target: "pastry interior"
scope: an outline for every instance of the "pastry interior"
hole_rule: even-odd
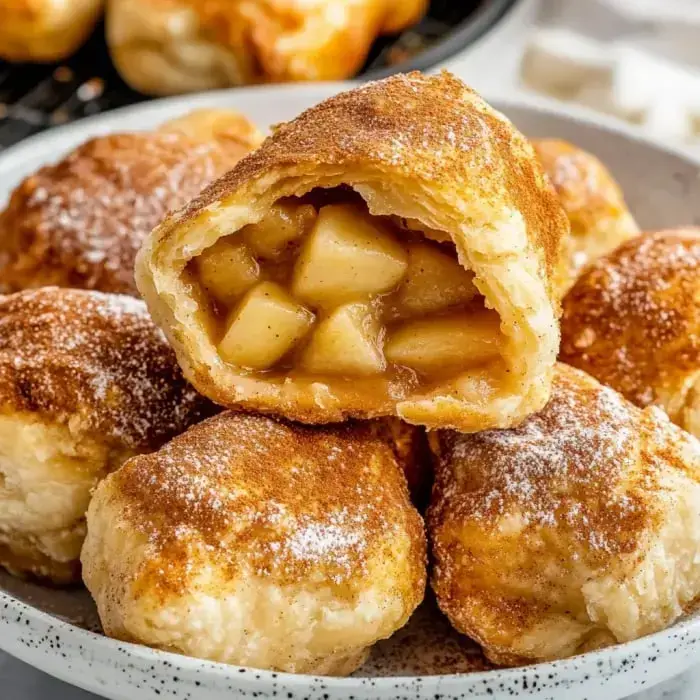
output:
[[[504,341],[497,312],[489,309],[474,283],[474,275],[462,265],[448,233],[421,229],[419,222],[391,217],[370,215],[364,200],[350,189],[342,187],[313,190],[304,196],[279,199],[259,221],[223,236],[188,262],[184,275],[204,313],[204,324],[221,361],[254,377],[312,385],[317,382],[325,384],[357,410],[399,400],[411,394],[426,393],[454,382],[455,390],[465,378],[472,379],[482,370],[500,369]]]

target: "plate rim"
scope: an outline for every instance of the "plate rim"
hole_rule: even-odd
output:
[[[192,657],[135,643],[120,641],[75,625],[61,617],[46,612],[0,588],[0,603],[16,614],[54,628],[71,638],[108,652],[120,649],[143,662],[167,661],[191,672],[199,671],[220,679],[233,680],[241,669],[253,672],[260,678],[260,683],[281,682],[290,687],[306,687],[313,683],[321,683],[331,691],[351,690],[370,681],[377,691],[389,690],[398,683],[423,682],[437,684],[446,689],[466,681],[475,684],[519,678],[531,679],[552,673],[568,676],[581,672],[581,666],[620,663],[641,650],[656,644],[660,652],[674,644],[679,634],[693,633],[693,643],[700,643],[700,614],[694,614],[659,632],[628,642],[564,659],[524,666],[463,673],[424,675],[338,677],[288,673],[244,667]],[[263,95],[282,100],[286,95],[304,93],[314,100],[324,99],[342,90],[361,85],[364,80],[237,88],[163,98],[113,110],[34,135],[0,152],[0,175],[17,167],[26,155],[42,150],[48,153],[60,152],[80,133],[87,139],[101,133],[118,132],[121,117],[144,116],[167,119],[184,109],[226,106],[246,112],[243,104]],[[686,151],[681,145],[668,144],[614,118],[592,110],[520,91],[509,95],[495,93],[485,98],[500,111],[527,110],[593,127],[675,157],[700,169],[700,154]],[[19,655],[13,648],[12,640],[0,634],[0,649],[43,671],[42,666],[28,659],[31,655]],[[18,183],[14,183],[8,189],[9,193]]]

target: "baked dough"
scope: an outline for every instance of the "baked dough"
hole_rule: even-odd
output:
[[[94,289],[138,296],[133,277],[134,257],[144,238],[171,208],[181,206],[215,178],[230,168],[246,153],[260,143],[262,137],[251,123],[237,112],[226,110],[206,110],[196,112],[164,125],[161,131],[110,135],[93,139],[79,147],[56,164],[44,167],[24,180],[15,190],[6,209],[0,213],[0,294],[49,285]]]
[[[564,141],[553,139],[537,139],[532,142],[536,153],[553,184],[571,224],[571,236],[567,241],[564,255],[563,286],[567,290],[586,266],[598,258],[610,252],[622,243],[639,235],[640,230],[626,204],[621,189],[605,166],[593,155]]]
[[[662,629],[676,621],[700,594],[700,442],[674,425],[656,408],[639,409],[580,370],[558,364],[552,396],[546,408],[515,429],[466,435],[443,431],[430,436],[436,450],[436,484],[427,520],[434,564],[432,582],[439,604],[454,626],[480,643],[493,662],[510,665],[553,660],[637,638]]]
[[[304,427],[261,416],[225,412],[188,430],[152,455],[133,458],[98,486],[88,513],[88,533],[82,555],[84,580],[98,607],[103,629],[110,636],[196,657],[243,666],[299,673],[345,675],[360,667],[371,645],[402,627],[423,598],[426,575],[426,546],[422,520],[410,503],[406,483],[389,446],[364,423],[322,428]]]
[[[186,383],[162,334],[152,323],[143,303],[130,297],[77,290],[46,288],[0,297],[0,564],[16,574],[32,574],[59,584],[79,580],[79,555],[85,531],[84,517],[95,483],[132,455],[153,450],[214,410],[211,405]]]
[[[69,56],[79,48],[90,34],[102,13],[104,4],[103,0],[0,0],[0,58],[12,61],[25,61],[46,62],[59,61]]]
[[[268,82],[339,80],[353,76],[362,66],[375,39],[382,35],[398,32],[418,21],[427,9],[428,0],[235,0],[109,0],[107,14],[107,38],[114,62],[124,79],[134,88],[149,94],[164,95],[229,87],[235,85]]]
[[[568,222],[526,139],[460,81],[447,73],[428,78],[416,73],[376,82],[329,99],[279,128],[260,148],[181,211],[167,218],[146,240],[137,260],[136,280],[153,316],[172,342],[186,375],[201,392],[226,407],[243,407],[312,423],[395,415],[413,424],[471,431],[513,424],[545,404],[559,342],[559,300],[552,281]]]
[[[673,421],[700,438],[700,228],[683,228],[644,235],[629,242],[596,263],[584,273],[564,300],[561,359],[586,371],[603,383],[615,388],[638,406],[656,405],[664,409]]]

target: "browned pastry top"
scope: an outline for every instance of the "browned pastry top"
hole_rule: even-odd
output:
[[[44,288],[0,297],[0,412],[34,412],[42,419],[67,423],[76,434],[86,433],[101,441],[114,442],[138,450],[154,448],[212,412],[212,406],[186,382],[164,337],[151,321],[144,303],[127,296],[79,290]]]
[[[700,229],[686,228],[648,234],[626,243],[587,270],[565,298],[562,322],[562,345],[560,359],[587,371],[604,383],[614,387],[637,405],[645,406],[657,401],[657,391],[674,384],[674,380],[690,370],[700,370]]]
[[[144,238],[169,210],[183,205],[249,150],[249,146],[231,137],[219,144],[197,142],[180,133],[129,133],[95,138],[82,145],[57,164],[45,167],[26,179],[14,192],[7,208],[0,216],[0,292],[8,293],[31,287],[50,285],[95,289],[138,296],[133,277],[134,258]]]
[[[236,167],[205,190],[186,209],[180,223],[247,183],[276,168],[294,165],[297,172],[313,173],[315,165],[336,165],[343,168],[377,169],[396,176],[429,181],[433,186],[444,187],[453,193],[459,185],[470,189],[488,207],[489,203],[502,200],[504,189],[508,193],[513,207],[521,212],[526,221],[528,233],[537,236],[533,246],[543,249],[549,279],[559,260],[562,232],[569,228],[553,189],[540,169],[530,145],[498,114],[469,99],[477,94],[446,71],[432,77],[415,72],[374,82],[328,99],[277,129],[259,149],[242,160]]]
[[[195,426],[153,454],[132,458],[110,478],[111,491],[123,506],[124,517],[156,547],[154,580],[142,585],[176,591],[187,584],[188,571],[184,567],[195,545],[206,547],[206,557],[212,557],[235,578],[240,561],[247,561],[259,575],[274,575],[279,582],[311,580],[310,572],[323,572],[322,580],[331,580],[340,585],[364,578],[366,561],[394,542],[387,534],[398,528],[411,534],[412,559],[418,573],[425,568],[423,522],[410,504],[405,481],[391,449],[366,423],[319,428],[299,426],[262,416],[226,412]]]
[[[446,519],[453,523],[467,520],[478,523],[480,529],[502,531],[505,515],[517,513],[527,532],[536,527],[563,528],[577,544],[578,555],[598,564],[615,555],[633,552],[639,545],[639,534],[651,524],[656,516],[654,501],[650,496],[656,486],[656,462],[654,454],[645,448],[638,452],[639,437],[649,437],[659,430],[657,414],[645,414],[614,391],[574,368],[558,364],[551,398],[545,409],[529,418],[517,428],[464,435],[445,430],[439,434],[438,450],[443,467],[436,468],[436,492],[432,500],[444,506],[445,500],[439,494],[449,493],[449,508],[433,508],[430,516],[435,526]],[[617,489],[614,485],[625,483],[625,488]]]

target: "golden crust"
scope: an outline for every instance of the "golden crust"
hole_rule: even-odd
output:
[[[255,127],[238,113],[221,109],[195,113],[166,124],[162,132],[119,134],[92,139],[79,147],[55,165],[47,166],[23,181],[13,193],[6,209],[0,213],[0,292],[6,293],[49,285],[83,288],[138,296],[133,277],[134,258],[144,238],[169,210],[182,205],[259,143],[261,138]]]
[[[581,276],[564,301],[561,359],[588,372],[602,382],[618,390],[632,402],[642,407],[654,404],[664,408],[672,420],[700,437],[700,229],[685,228],[647,234],[625,244],[597,262]]]
[[[114,61],[124,78],[136,89],[153,94],[169,94],[255,83],[319,80],[338,80],[350,77],[361,68],[375,39],[381,35],[400,31],[418,21],[427,9],[427,0],[258,0],[206,0],[112,0],[108,7],[107,36]]]
[[[470,435],[442,432],[430,437],[436,448],[436,483],[427,519],[434,561],[432,581],[440,606],[457,629],[477,640],[495,663],[514,664],[564,657],[659,630],[677,619],[700,593],[700,508],[700,443],[673,425],[657,409],[640,410],[584,373],[562,364],[558,366],[551,400],[545,409],[514,429]]]
[[[155,319],[170,338],[186,374],[199,390],[223,405],[275,412],[303,421],[318,422],[396,414],[411,423],[468,430],[513,423],[545,404],[558,343],[558,295],[553,283],[563,235],[569,230],[567,220],[526,139],[458,79],[446,73],[428,78],[416,73],[389,78],[333,97],[279,128],[264,144],[177,214],[164,221],[146,241],[137,261],[137,281]],[[391,401],[377,401],[377,405],[354,408],[314,392],[250,377],[245,378],[221,362],[204,327],[203,311],[183,278],[186,262],[219,239],[258,219],[281,197],[305,194],[315,188],[331,188],[349,185],[365,200],[372,214],[414,219],[427,228],[449,233],[462,264],[475,272],[475,285],[501,316],[501,329],[508,341],[507,363],[512,390],[494,401],[483,397],[494,390],[487,382],[471,389],[450,389],[457,397],[442,394]]]
[[[302,672],[348,673],[362,661],[365,648],[375,641],[373,627],[384,637],[403,625],[423,597],[426,574],[426,545],[422,520],[410,503],[406,482],[390,447],[365,423],[313,429],[259,416],[226,412],[195,426],[153,454],[133,458],[98,487],[88,514],[88,536],[82,557],[85,581],[97,603],[104,629],[108,634],[221,661]],[[221,628],[218,617],[202,634],[201,619],[191,619],[202,595],[211,607],[221,606],[222,616],[239,613],[248,631]],[[262,596],[251,610],[246,585]],[[306,643],[290,647],[291,637],[303,633]],[[314,624],[302,624],[307,611],[312,610]],[[112,550],[114,532],[121,544],[119,552]],[[188,631],[190,622],[200,628],[199,634]],[[170,612],[182,609],[182,617],[176,620]],[[303,604],[291,604],[297,595],[303,596]]]
[[[532,143],[537,156],[554,186],[571,225],[571,237],[565,240],[565,249],[563,257],[563,286],[567,290],[586,266],[598,258],[610,252],[622,243],[639,235],[640,230],[625,203],[622,191],[608,170],[595,156],[564,141],[553,139],[534,139]]]
[[[66,2],[62,0],[2,0],[2,21],[0,25],[0,58],[13,61],[57,61],[67,57],[79,48],[93,29],[103,9],[104,0],[70,0]]]
[[[186,382],[164,337],[153,324],[143,302],[124,296],[55,288],[45,288],[0,297],[0,414],[33,413],[48,421],[69,425],[74,438],[89,436],[101,442],[133,450],[153,449],[212,412],[212,406]]]

